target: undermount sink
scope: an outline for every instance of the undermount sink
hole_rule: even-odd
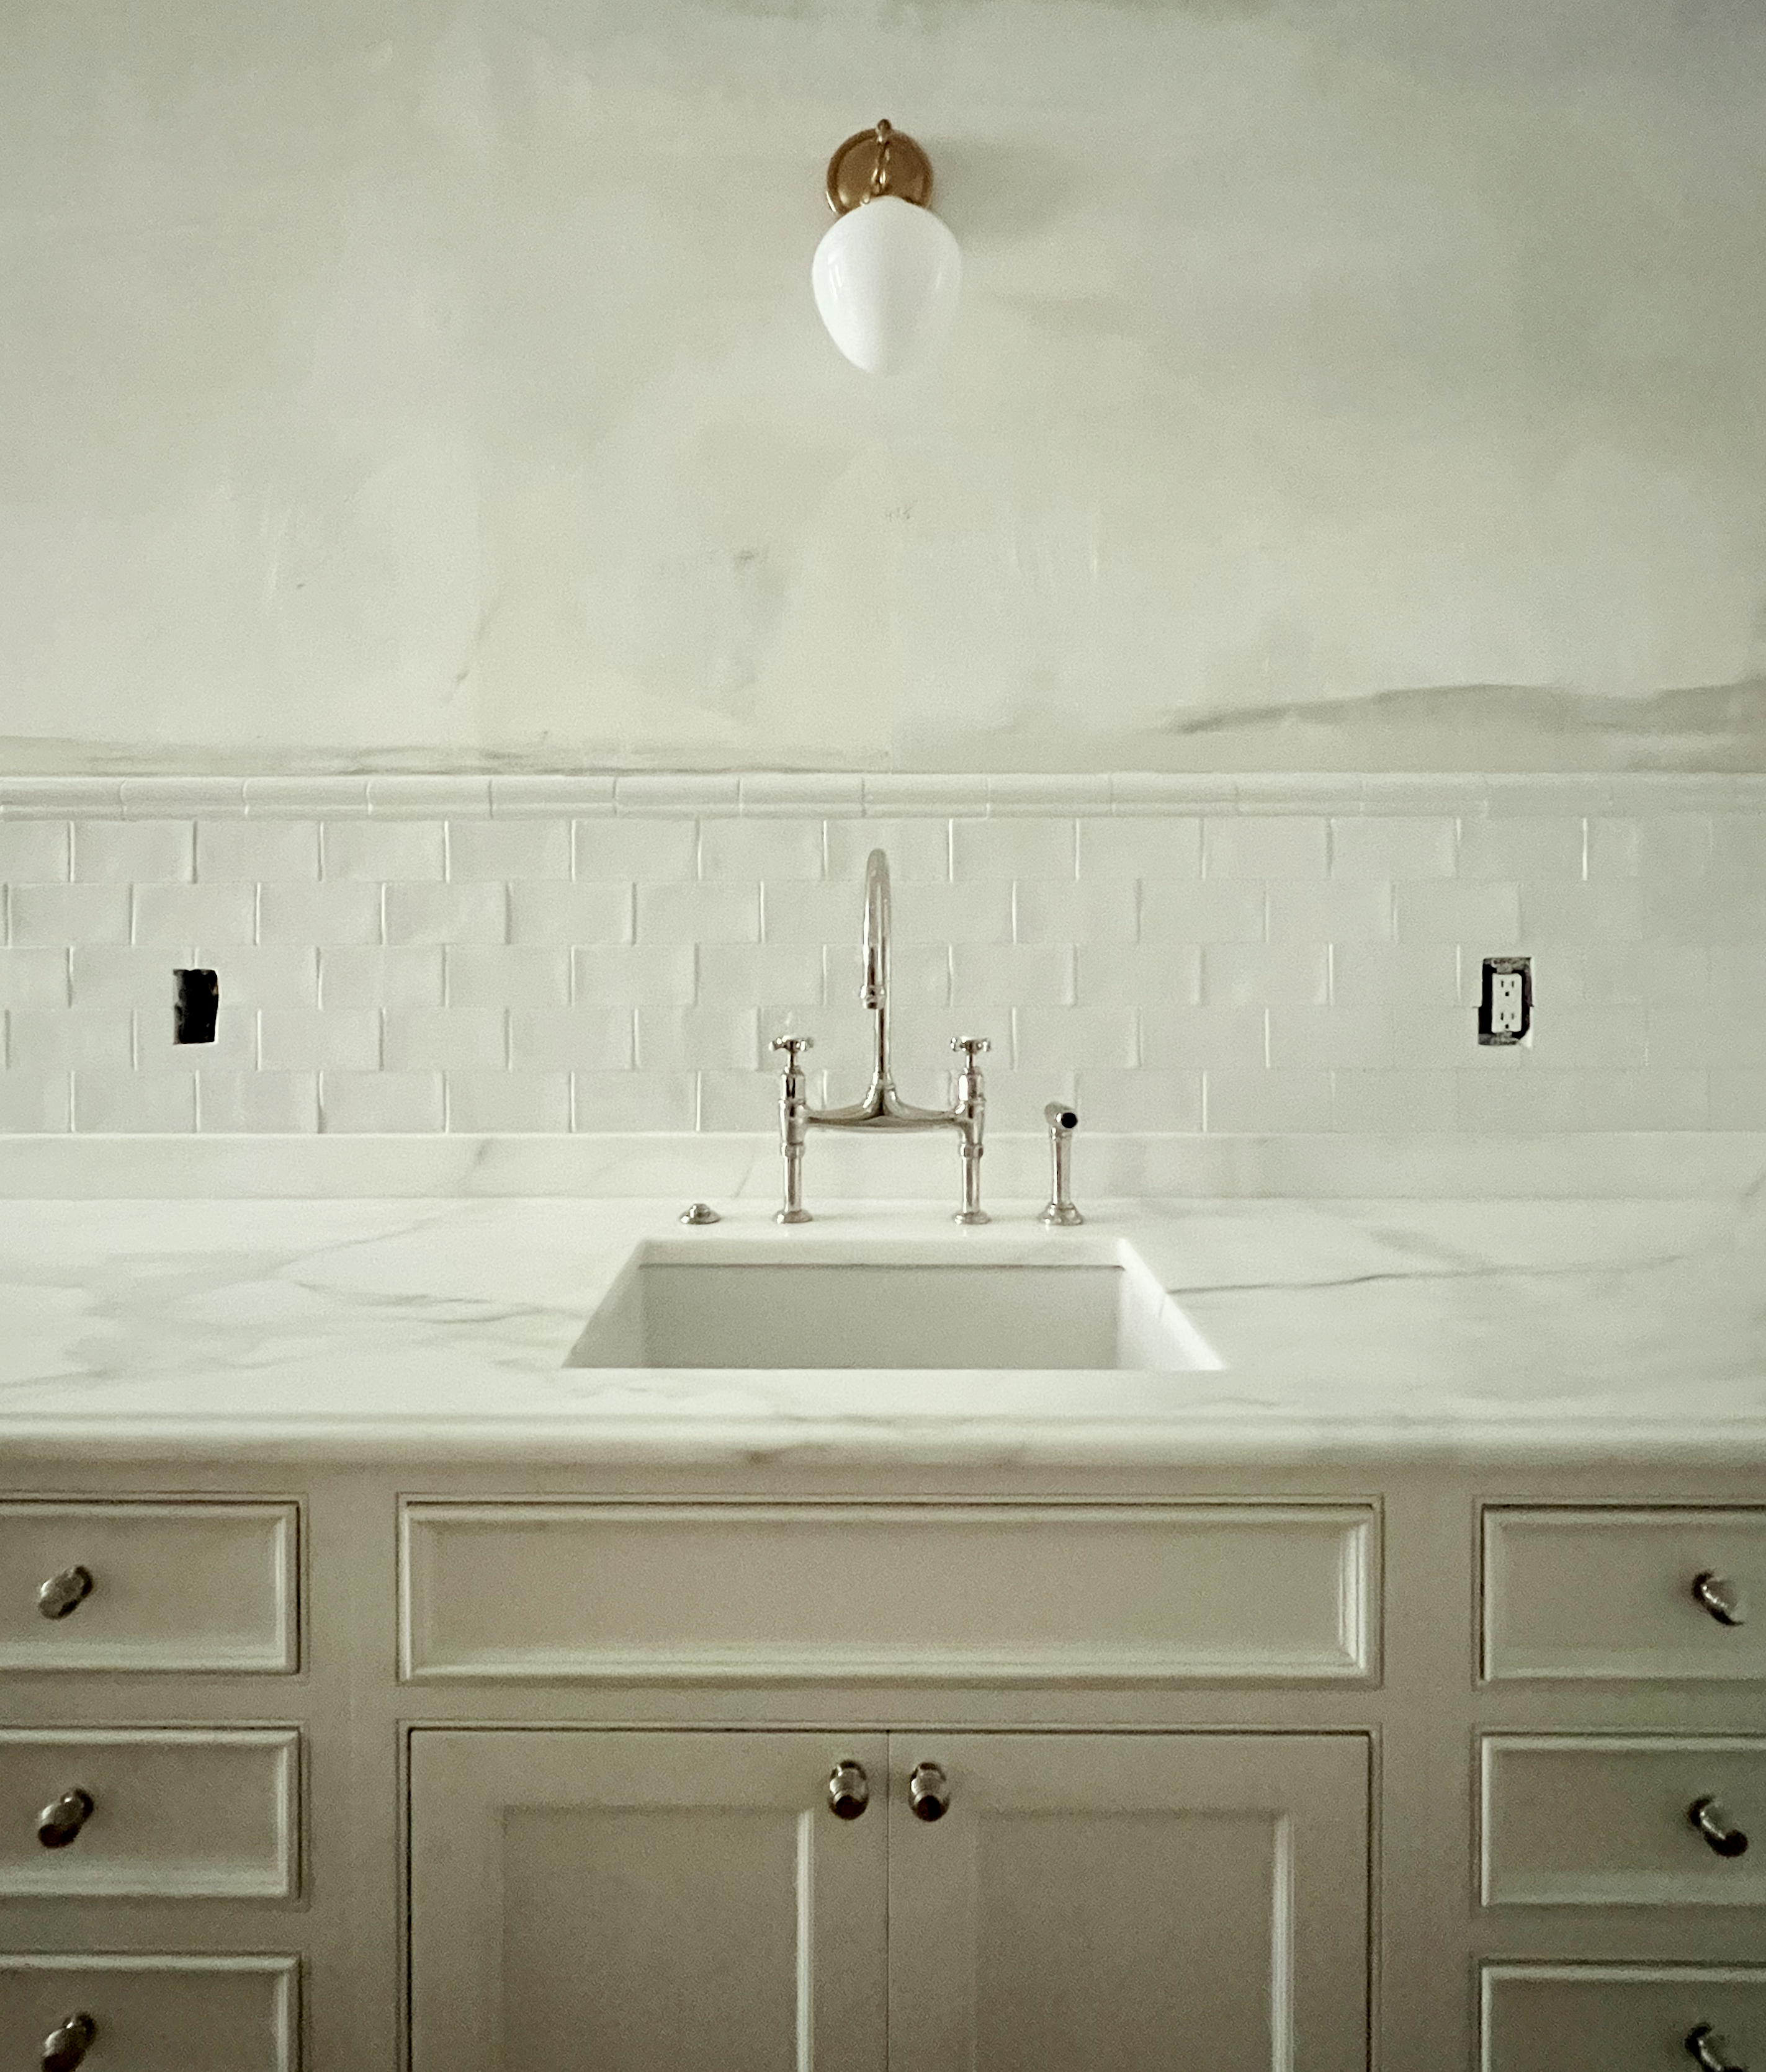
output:
[[[1132,1370],[1186,1371],[1218,1369],[1223,1363],[1131,1248],[1118,1242],[1083,1240],[1062,1260],[953,1258],[948,1248],[897,1248],[857,1258],[842,1248],[781,1257],[778,1247],[730,1241],[714,1246],[652,1242],[640,1246],[573,1347],[566,1364],[582,1367],[792,1369]]]

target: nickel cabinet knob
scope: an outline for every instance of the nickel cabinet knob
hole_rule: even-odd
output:
[[[1688,1807],[1688,1819],[1715,1852],[1726,1858],[1736,1858],[1746,1853],[1750,1842],[1746,1832],[1730,1822],[1719,1801],[1708,1795],[1696,1800]]]
[[[862,1766],[854,1762],[846,1760],[836,1765],[829,1778],[827,1790],[829,1807],[838,1819],[850,1821],[862,1816],[869,1803],[868,1778]]]
[[[1695,1577],[1691,1586],[1692,1596],[1718,1624],[1736,1628],[1746,1623],[1746,1614],[1739,1590],[1732,1581],[1713,1571],[1704,1571]]]
[[[43,2072],[73,2072],[83,2062],[97,2034],[97,2025],[89,2014],[81,2012],[69,2015],[43,2041],[39,2061]]]
[[[83,1788],[75,1787],[43,1807],[39,1816],[37,1835],[40,1845],[47,1849],[62,1849],[74,1842],[96,1808],[93,1797]]]
[[[917,1818],[929,1823],[941,1819],[949,1809],[950,1795],[949,1781],[941,1766],[935,1763],[920,1763],[910,1774],[908,1790],[911,1808]]]
[[[1689,2033],[1684,2041],[1687,2055],[1705,2072],[1747,2072],[1747,2068],[1732,2057],[1727,2042],[1707,2023],[1701,2023]]]
[[[36,1595],[39,1612],[45,1619],[59,1620],[69,1616],[93,1590],[93,1577],[84,1565],[75,1564],[48,1578],[39,1587]]]

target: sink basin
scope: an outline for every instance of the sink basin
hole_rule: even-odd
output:
[[[566,1365],[600,1367],[793,1369],[1131,1369],[1175,1371],[1217,1369],[1222,1363],[1130,1246],[1093,1240],[1059,1260],[953,1257],[951,1247],[816,1253],[793,1243],[789,1258],[775,1247],[727,1242],[711,1246],[655,1243],[640,1246],[573,1347]]]

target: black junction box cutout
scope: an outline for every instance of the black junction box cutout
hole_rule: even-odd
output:
[[[178,969],[174,972],[175,990],[174,1041],[178,1045],[212,1043],[215,1040],[219,1001],[218,974],[208,969]]]

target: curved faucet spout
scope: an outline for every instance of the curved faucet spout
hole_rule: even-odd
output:
[[[889,977],[889,942],[891,929],[891,883],[887,854],[880,847],[871,852],[867,864],[862,941],[863,972],[860,997],[862,1005],[875,1010],[887,1005]]]

